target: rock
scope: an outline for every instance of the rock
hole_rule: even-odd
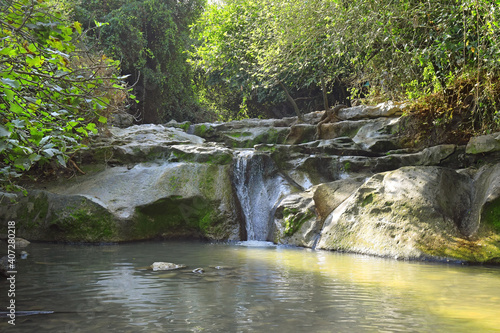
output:
[[[9,268],[8,256],[4,256],[0,258],[0,276],[6,277],[10,276],[6,273],[11,270]]]
[[[402,115],[405,105],[401,103],[395,103],[390,101],[388,102],[381,103],[375,106],[370,106],[362,105],[346,108],[339,110],[338,115],[340,119],[347,120],[352,120],[369,118],[390,117],[398,116]]]
[[[143,162],[166,158],[170,154],[172,145],[187,144],[202,144],[205,139],[186,133],[180,129],[168,127],[161,125],[147,124],[149,125],[137,125],[126,128],[110,128],[110,137],[102,137],[93,147],[89,152],[84,153],[84,157],[89,156],[94,159],[107,161],[107,163],[122,164]]]
[[[470,241],[464,233],[463,222],[471,207],[472,182],[470,178],[451,169],[436,167],[405,167],[394,171],[374,175],[327,217],[318,245],[320,249],[336,250],[408,259],[447,258],[477,262],[484,262],[499,256],[500,252],[497,234],[486,233],[474,241]]]
[[[16,237],[15,240],[16,251],[18,249],[27,247],[30,243],[30,242],[22,238],[18,237]]]
[[[401,148],[401,144],[399,138],[395,137],[395,133],[398,133],[400,118],[389,118],[385,119],[383,118],[368,122],[358,130],[352,140],[366,150],[370,150],[376,152],[385,152]]]
[[[129,127],[133,125],[135,120],[133,116],[132,115],[125,112],[115,112],[117,113],[112,113],[108,120],[108,124],[121,128],[124,128]]]
[[[236,211],[230,176],[230,165],[219,165],[204,163],[170,162],[136,164],[133,168],[121,167],[113,167],[100,172],[79,177],[72,182],[61,184],[48,184],[50,191],[64,195],[82,195],[101,205],[118,221],[116,236],[124,240],[137,240],[158,237],[198,237],[214,239],[235,239],[239,237],[239,227],[236,216]]]
[[[284,143],[290,131],[290,129],[286,127],[274,127],[270,128],[266,127],[256,127],[252,128],[236,129],[221,132],[222,140],[228,147],[239,148],[251,148],[258,144],[277,144]]]
[[[195,268],[192,272],[196,274],[202,274],[206,271],[202,268]]]
[[[174,270],[184,268],[187,266],[183,264],[177,264],[166,262],[155,262],[150,266],[153,271],[163,271]]]
[[[303,192],[287,196],[278,206],[275,213],[275,226],[274,239],[275,243],[308,247],[312,247],[315,241],[315,237],[319,232],[314,209],[314,204],[311,192]]]
[[[291,127],[288,135],[285,140],[286,144],[292,144],[290,145],[296,144],[303,143],[315,140],[316,131],[317,127],[316,125],[306,124],[300,123],[302,124],[296,124]]]
[[[361,128],[366,125],[370,123],[370,120],[345,120],[347,121],[342,121],[331,123],[326,123],[321,125],[321,139],[332,139],[340,137],[347,137],[354,138]]]
[[[500,163],[493,165],[487,165],[478,170],[474,177],[474,185],[473,202],[470,213],[464,220],[461,228],[464,234],[472,238],[479,233],[481,229],[492,229],[493,231],[500,232]]]
[[[181,161],[186,161],[199,163],[220,164],[224,165],[229,164],[233,161],[233,151],[217,144],[204,144],[202,145],[175,145],[171,146],[171,154],[169,160],[174,162]]]
[[[97,201],[79,194],[69,195],[56,194],[46,190],[29,190],[27,196],[18,193],[14,202],[3,204],[0,210],[0,220],[11,221],[16,221],[16,235],[38,241],[60,241],[93,242],[118,240],[116,222],[114,216]],[[26,245],[28,241],[19,241],[20,245]],[[4,202],[2,199],[3,193],[0,193],[0,202]],[[0,232],[6,233],[7,229],[1,229]]]
[[[323,225],[323,222],[327,215],[339,205],[357,189],[364,180],[359,178],[357,179],[346,179],[319,185],[313,187],[307,191],[293,194],[283,199],[276,209],[275,218],[275,227],[274,238],[276,243],[313,248]]]
[[[321,184],[312,189],[315,208],[317,212],[319,220],[324,221],[327,216],[358,189],[361,184],[365,181],[364,177],[360,177],[356,178],[349,178],[328,183]]]
[[[476,137],[471,138],[467,145],[466,150],[466,154],[473,154],[488,153],[500,151],[500,132],[499,132],[488,135],[484,135]]]

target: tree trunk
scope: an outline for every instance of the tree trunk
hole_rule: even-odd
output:
[[[321,76],[321,82],[323,98],[324,106],[324,111],[329,110],[329,106],[327,94],[326,89],[326,84],[324,78],[324,76]]]
[[[291,96],[286,88],[281,81],[277,81],[279,82],[279,84],[284,91],[286,95],[288,101],[290,101],[299,120],[302,120],[303,118],[303,117],[295,101]]]

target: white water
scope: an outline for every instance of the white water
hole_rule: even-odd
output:
[[[235,166],[234,175],[234,183],[245,222],[248,241],[265,241],[270,239],[271,227],[276,206],[282,198],[290,193],[290,187],[284,178],[280,175],[270,159],[268,161],[264,155],[256,155],[253,150],[243,150],[238,153]]]

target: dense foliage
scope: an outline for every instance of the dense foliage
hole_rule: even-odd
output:
[[[186,50],[190,47],[189,26],[201,13],[205,0],[115,0],[111,1],[83,0],[75,7],[75,18],[86,27],[93,27],[96,22],[106,22],[97,38],[106,54],[121,60],[122,73],[130,73],[129,83],[135,83],[135,94],[140,102],[137,106],[137,115],[145,122],[164,122],[172,119],[181,120],[200,120],[203,116],[196,103],[192,86],[192,76],[190,68],[186,62],[187,57]]]
[[[340,102],[351,102],[360,97],[370,97],[374,100],[393,99],[420,99],[420,108],[428,108],[431,120],[443,124],[453,122],[454,114],[459,114],[465,126],[477,130],[495,127],[498,121],[499,88],[498,83],[500,54],[499,1],[487,0],[461,1],[439,0],[435,1],[421,0],[387,1],[355,0],[351,1],[333,0],[284,1],[268,0],[228,0],[211,5],[193,27],[193,34],[200,42],[190,59],[203,78],[199,90],[205,93],[207,104],[214,105],[224,112],[236,96],[249,107],[251,101],[276,103],[285,101],[287,89],[297,101],[306,96],[319,96],[323,82],[329,97],[329,104]],[[446,105],[441,103],[430,108],[429,103],[438,100],[451,102]],[[439,98],[429,98],[434,94],[441,94]],[[349,97],[343,89],[348,89]]]
[[[12,180],[36,165],[47,165],[52,162],[65,166],[72,154],[84,147],[85,140],[99,130],[97,124],[106,122],[106,116],[110,111],[110,98],[121,96],[115,106],[127,99],[122,82],[115,74],[118,63],[102,55],[84,52],[82,48],[82,26],[77,22],[70,22],[65,19],[63,13],[43,1],[17,0],[15,1],[0,1],[0,187],[10,188]]]

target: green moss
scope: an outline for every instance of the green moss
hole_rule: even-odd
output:
[[[275,145],[260,145],[257,150],[260,151],[265,152],[274,153],[277,149]]]
[[[180,128],[186,132],[187,132],[191,124],[192,123],[187,122],[182,124],[178,127]]]
[[[56,227],[61,238],[68,241],[87,242],[109,241],[114,239],[116,235],[116,225],[105,209],[97,211],[89,207],[83,205],[76,208],[72,207],[68,207],[68,213],[63,215],[61,218],[53,223],[51,227]]]
[[[235,132],[234,133],[230,133],[226,134],[229,135],[231,137],[238,138],[243,137],[247,137],[252,135],[251,133],[247,132]]]
[[[134,237],[138,239],[145,239],[163,236],[164,237],[187,236],[194,237],[207,236],[211,234],[218,223],[217,214],[211,205],[206,199],[198,198],[182,199],[178,197],[171,197],[156,201],[155,203],[145,206],[136,208],[136,214],[133,232]]]
[[[464,239],[456,237],[449,238],[447,239],[439,237],[435,238],[421,239],[419,242],[419,246],[420,250],[428,255],[435,257],[448,258],[452,258],[473,263],[500,263],[500,235],[489,233],[483,233],[483,231],[474,239]]]
[[[500,198],[497,198],[497,199],[491,202],[486,204],[483,209],[482,218],[481,216],[481,221],[487,225],[493,228],[495,231],[500,232]]]
[[[210,128],[210,127],[204,124],[202,124],[200,125],[195,127],[194,132],[194,134],[198,136],[203,137],[205,136]]]
[[[233,158],[231,154],[223,152],[208,155],[204,155],[193,153],[188,153],[176,150],[172,152],[172,154],[176,160],[182,161],[211,164],[222,165],[231,164]]]
[[[303,223],[313,217],[315,215],[310,211],[308,210],[304,213],[295,208],[284,208],[283,215],[285,223],[284,228],[285,226],[284,234],[287,236],[291,236],[300,229]]]
[[[365,197],[362,202],[361,205],[363,207],[367,206],[367,205],[372,203],[374,199],[374,195],[375,194],[371,193]]]
[[[33,197],[30,197],[28,207],[27,206],[20,218],[21,221],[24,221],[24,224],[27,229],[31,229],[36,228],[42,225],[45,219],[49,213],[49,202],[47,196],[43,194],[40,194]]]
[[[351,170],[351,163],[347,161],[346,161],[343,166],[343,171],[347,173]]]

